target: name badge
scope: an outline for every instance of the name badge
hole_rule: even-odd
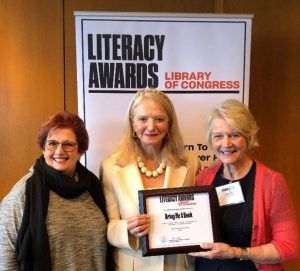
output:
[[[217,195],[219,203],[219,206],[224,206],[237,204],[245,202],[243,193],[241,187],[240,182],[236,182],[232,183],[229,183],[229,184],[217,187],[216,188]]]

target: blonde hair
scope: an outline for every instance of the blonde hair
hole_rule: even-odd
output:
[[[234,128],[239,132],[246,138],[248,151],[254,147],[259,146],[257,135],[259,128],[253,116],[250,111],[246,106],[246,105],[239,101],[234,99],[228,99],[223,102],[220,106],[216,106],[207,116],[207,122],[206,135],[208,143],[211,145],[212,141],[212,132],[211,127],[212,121],[216,118],[221,118],[225,120],[228,124]]]
[[[132,123],[135,113],[136,108],[143,100],[148,99],[156,102],[162,106],[168,117],[169,125],[169,129],[167,134],[163,140],[160,156],[158,158],[159,160],[163,160],[167,162],[167,164],[177,166],[185,164],[187,159],[184,154],[184,146],[182,136],[178,125],[176,113],[173,104],[166,94],[156,89],[148,89],[144,90],[138,91],[133,98],[128,110],[126,122],[127,126],[127,130],[116,151],[118,154],[118,165],[124,166],[131,162],[136,161],[138,156],[143,156],[143,151],[139,139],[134,134]]]

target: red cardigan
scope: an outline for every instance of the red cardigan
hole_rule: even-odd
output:
[[[295,213],[286,182],[282,174],[272,170],[260,163],[256,161],[256,172],[254,194],[253,219],[251,247],[253,247],[272,242],[280,254],[281,262],[283,262],[294,259],[298,256],[299,240],[299,236]],[[220,163],[212,167],[204,170],[199,173],[196,178],[196,185],[210,185],[214,179],[215,175],[222,164]],[[260,264],[256,263],[257,270],[270,271],[282,271],[282,264]]]

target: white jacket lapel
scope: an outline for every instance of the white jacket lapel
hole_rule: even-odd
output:
[[[178,187],[182,187],[184,184],[186,178],[187,172],[187,168],[186,166],[182,166],[178,168],[171,167],[167,167],[166,172],[164,186],[165,188]]]
[[[119,169],[118,172],[120,183],[128,195],[137,206],[138,204],[138,191],[144,189],[142,180],[138,170],[137,165],[133,164],[131,164],[127,166]]]

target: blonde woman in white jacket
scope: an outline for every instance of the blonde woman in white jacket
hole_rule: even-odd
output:
[[[157,90],[145,90],[137,92],[130,105],[128,115],[128,130],[116,151],[101,163],[100,176],[104,184],[104,191],[107,203],[107,210],[109,219],[108,228],[108,242],[115,247],[114,256],[114,262],[117,270],[132,271],[136,270],[151,271],[179,271],[194,270],[194,266],[187,255],[180,254],[143,257],[139,242],[139,238],[149,233],[151,217],[147,215],[139,215],[138,190],[190,186],[194,186],[195,176],[198,172],[199,164],[197,159],[189,159],[185,153],[182,137],[178,127],[176,114],[171,101],[164,93]]]

